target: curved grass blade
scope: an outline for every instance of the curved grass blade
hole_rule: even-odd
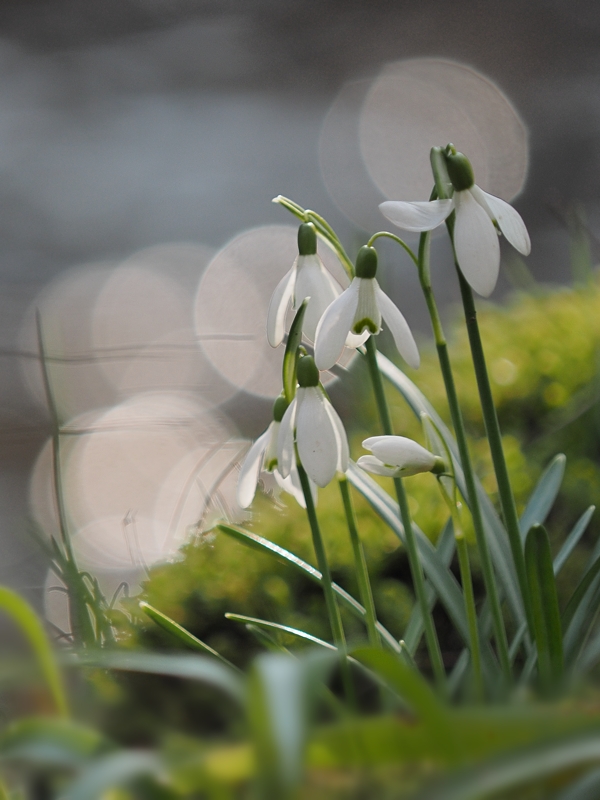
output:
[[[301,639],[329,650],[338,651],[335,646],[304,631],[281,624],[269,621],[237,614],[233,613],[226,613],[225,617],[229,620],[240,622],[246,624],[250,624],[265,628],[279,631]]]
[[[78,656],[69,662],[82,666],[155,674],[199,681],[212,685],[220,689],[238,702],[243,702],[245,696],[243,680],[238,672],[211,658],[190,654],[164,654],[141,652],[115,652],[105,651],[94,654]]]
[[[107,790],[121,787],[139,777],[158,774],[161,766],[161,761],[157,754],[139,750],[124,750],[106,756],[95,761],[79,775],[67,790],[61,795],[63,800],[98,800]]]
[[[237,670],[234,665],[215,650],[198,638],[196,637],[175,621],[146,602],[142,601],[138,604],[141,610],[160,627],[169,633],[188,647],[197,651],[203,652],[217,659],[232,669]]]
[[[504,592],[505,597],[517,624],[521,624],[525,620],[523,605],[507,534],[489,498],[475,476],[479,501],[495,569]],[[432,418],[452,455],[456,481],[461,494],[468,506],[468,498],[462,469],[456,443],[448,428],[423,394],[409,378],[388,359],[378,352],[377,357],[378,365],[382,373],[401,394],[417,418],[424,412]]]
[[[43,627],[37,615],[28,603],[21,597],[10,589],[0,586],[0,609],[9,615],[25,635],[34,652],[44,678],[48,686],[54,702],[59,713],[64,716],[68,716],[68,705],[60,673],[51,647]]]
[[[544,523],[553,505],[563,480],[567,458],[562,454],[557,454],[545,470],[539,480],[519,521],[519,525],[523,542],[533,525]]]
[[[108,740],[96,730],[64,718],[40,717],[30,717],[12,722],[0,736],[0,759],[24,761],[38,765],[68,768],[74,768],[110,747]]]
[[[525,564],[531,597],[535,642],[538,655],[538,667],[540,683],[546,694],[556,691],[562,679],[564,664],[562,634],[562,629],[548,534],[543,526],[536,524],[529,530],[525,543]]]
[[[285,397],[288,403],[291,403],[296,393],[296,377],[297,357],[298,349],[302,341],[302,325],[308,302],[306,298],[300,306],[293,320],[287,339],[282,369],[283,389]]]
[[[524,747],[478,765],[453,778],[446,778],[436,787],[430,787],[424,792],[418,795],[418,800],[478,800],[512,790],[536,780],[545,780],[559,773],[582,767],[588,763],[600,760],[600,732],[578,735],[571,734],[553,742]]]
[[[584,512],[575,525],[556,556],[554,560],[554,572],[557,576],[588,527],[590,521],[596,507],[592,505]]]
[[[219,523],[217,529],[247,546],[260,552],[267,553],[279,559],[316,583],[321,585],[322,579],[321,572],[284,548],[259,535],[241,528]],[[337,584],[333,583],[333,589],[335,593],[349,610],[364,623],[366,616],[366,612],[363,606]],[[381,623],[377,622],[376,627],[383,641],[394,651],[400,653],[402,648],[392,635]]]
[[[600,769],[595,769],[586,774],[557,796],[555,800],[596,800],[600,795]]]
[[[570,600],[565,611],[565,634],[564,638],[565,656],[568,664],[572,665],[577,659],[588,636],[598,612],[598,601],[600,597],[600,558],[597,558],[591,567],[585,574]]]
[[[466,645],[470,645],[468,626],[460,585],[454,576],[439,557],[434,547],[422,531],[413,523],[417,547],[425,574],[437,593],[455,627]],[[398,513],[398,506],[392,499],[377,483],[351,462],[347,475],[348,479],[363,496],[381,518],[394,532],[404,544],[404,531]],[[494,681],[499,668],[489,645],[482,645],[482,656],[487,678]]]

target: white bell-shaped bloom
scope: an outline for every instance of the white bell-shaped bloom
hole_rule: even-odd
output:
[[[413,440],[402,436],[383,435],[367,438],[362,444],[364,448],[371,451],[374,455],[361,456],[357,462],[358,466],[374,474],[392,477],[405,477],[424,472],[442,472],[444,468],[443,461]]]
[[[335,476],[338,472],[345,473],[349,465],[349,449],[346,433],[340,418],[323,391],[319,383],[319,374],[312,358],[308,356],[300,359],[298,366],[298,379],[300,384],[296,396],[288,408],[281,422],[281,429],[278,441],[278,471],[285,477],[290,474],[294,461],[294,445],[295,443],[300,461],[309,478],[319,487],[325,487]]]
[[[256,440],[247,453],[239,473],[236,498],[240,508],[248,508],[253,501],[259,481],[267,476],[271,476],[276,486],[294,497],[301,506],[305,508],[305,502],[294,458],[288,472],[283,477],[278,468],[278,442],[281,426],[281,420],[287,405],[285,398],[281,397],[276,400],[274,410],[274,418],[264,433]],[[311,488],[313,495],[313,500],[316,504],[316,487],[311,483]]]
[[[303,333],[314,343],[317,325],[325,309],[341,292],[342,288],[326,269],[317,253],[317,241],[315,228],[310,222],[299,226],[298,237],[299,254],[292,267],[277,285],[270,302],[267,318],[267,338],[272,347],[276,347],[283,341],[285,330],[285,318],[291,304],[296,311],[305,299],[309,298],[303,322]]]
[[[343,293],[328,306],[318,326],[315,345],[315,361],[320,370],[330,369],[340,357],[344,346],[357,346],[372,334],[378,334],[384,321],[392,334],[398,351],[411,367],[418,368],[420,361],[419,353],[413,336],[404,317],[397,307],[381,289],[375,277],[377,262],[376,250],[370,247],[363,247],[359,253],[356,269],[357,276]],[[359,341],[352,343],[348,338],[349,334]]]
[[[512,246],[523,255],[529,255],[531,247],[529,234],[521,217],[513,207],[503,200],[485,192],[473,182],[471,165],[461,153],[446,155],[449,173],[455,189],[453,198],[423,202],[386,201],[380,205],[380,209],[386,218],[399,227],[411,231],[428,231],[438,227],[455,209],[454,246],[457,260],[464,277],[474,290],[486,298],[491,294],[497,282],[500,260],[498,233],[501,232]]]

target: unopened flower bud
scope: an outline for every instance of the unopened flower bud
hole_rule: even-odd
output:
[[[273,410],[273,420],[278,423],[281,421],[289,405],[289,404],[284,395],[280,394],[276,399],[274,403]]]

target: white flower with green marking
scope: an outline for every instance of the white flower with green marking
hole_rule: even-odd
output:
[[[297,373],[299,387],[296,396],[288,408],[282,420],[278,443],[278,470],[284,478],[291,473],[294,461],[294,454],[296,446],[300,461],[309,478],[319,487],[325,487],[335,476],[338,472],[345,473],[349,465],[349,450],[347,438],[342,422],[321,387],[319,377],[319,372],[312,357],[306,356],[299,359]]]
[[[379,206],[385,217],[399,227],[411,231],[429,231],[441,224],[454,210],[456,214],[454,229],[454,244],[457,261],[466,280],[477,293],[485,297],[491,294],[497,282],[500,260],[499,233],[503,234],[510,244],[521,254],[529,255],[531,247],[529,234],[521,217],[513,207],[503,200],[485,192],[475,184],[471,164],[463,154],[453,152],[444,154],[449,176],[454,188],[453,198],[423,202],[386,201]]]
[[[362,446],[366,449],[371,451],[372,455],[361,456],[356,463],[365,470],[374,474],[390,477],[407,477],[423,472],[433,472],[437,474],[444,471],[444,464],[442,460],[413,440],[402,436],[383,435],[369,438],[363,441]]]
[[[283,340],[285,332],[285,318],[291,304],[296,311],[305,299],[310,297],[303,322],[303,333],[314,342],[318,323],[327,306],[341,293],[342,288],[326,269],[317,253],[317,241],[315,229],[311,222],[300,225],[298,233],[298,243],[299,253],[293,265],[277,286],[271,298],[267,318],[267,337],[271,347],[277,347]]]
[[[397,307],[381,289],[375,277],[377,268],[377,253],[374,248],[366,246],[360,249],[356,264],[356,276],[349,287],[328,306],[317,328],[315,347],[315,363],[320,370],[330,369],[340,357],[344,346],[357,346],[366,340],[368,336],[378,334],[382,326],[382,321],[386,323],[394,339],[397,349],[409,365],[414,368],[419,367],[420,359],[417,347],[407,322]],[[351,343],[349,336],[355,341]]]

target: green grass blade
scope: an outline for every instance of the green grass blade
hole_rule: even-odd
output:
[[[112,651],[104,651],[93,654],[77,656],[69,662],[81,666],[85,666],[162,675],[203,682],[218,688],[238,702],[243,702],[245,696],[243,680],[237,671],[226,666],[211,658],[193,654],[165,654],[129,651],[118,652]]]
[[[234,665],[215,650],[198,638],[193,635],[182,626],[166,615],[144,601],[139,602],[140,609],[160,627],[186,646],[194,650],[202,652],[216,658],[220,661],[233,669],[237,669]]]
[[[600,759],[600,734],[597,732],[578,735],[573,734],[552,743],[537,744],[529,747],[523,747],[497,758],[489,760],[453,778],[446,778],[436,787],[431,787],[417,796],[419,800],[479,800],[516,789],[525,784],[547,779],[559,773],[579,768]]]
[[[562,568],[585,532],[588,526],[596,507],[593,505],[587,509],[579,519],[571,531],[554,560],[554,570],[555,576],[559,574]]]
[[[110,789],[118,788],[142,776],[155,775],[160,771],[161,761],[157,755],[148,751],[134,750],[123,750],[96,760],[78,776],[61,796],[63,800],[97,800],[101,797]]]
[[[246,546],[275,557],[310,579],[320,585],[322,581],[321,572],[284,548],[259,535],[241,528],[223,524],[219,524],[217,529]],[[335,593],[344,604],[347,609],[363,622],[366,618],[366,612],[363,606],[337,584],[333,583],[333,589]],[[400,645],[386,628],[378,622],[377,629],[384,642],[394,651],[400,653],[401,649]]]
[[[561,486],[565,471],[566,457],[562,454],[557,454],[540,478],[519,521],[519,525],[523,542],[531,527],[536,524],[543,524],[554,503]]]
[[[475,478],[480,506],[484,522],[486,535],[497,575],[502,587],[505,597],[517,624],[521,624],[524,619],[524,610],[519,586],[507,534],[490,500],[479,481]],[[432,418],[452,455],[456,482],[464,501],[468,506],[468,498],[461,464],[456,443],[448,428],[426,398],[411,380],[386,357],[378,352],[377,357],[378,365],[382,373],[404,398],[419,421],[423,411]]]
[[[525,562],[528,581],[530,589],[536,649],[538,654],[538,667],[541,686],[547,694],[556,690],[562,678],[564,665],[562,631],[558,601],[548,534],[543,526],[536,524],[529,530],[525,543]]]
[[[566,661],[572,667],[579,659],[586,641],[591,631],[598,613],[598,609],[600,598],[600,558],[597,558],[586,572],[565,610],[565,617],[569,616],[565,629],[564,644]]]
[[[600,769],[595,769],[586,774],[558,795],[554,800],[596,800],[600,795]]]
[[[110,743],[96,730],[64,718],[50,717],[28,717],[13,722],[5,729],[0,737],[0,759],[4,761],[18,760],[43,766],[74,768],[110,747]]]
[[[470,645],[468,627],[461,587],[451,571],[445,565],[429,540],[417,525],[413,523],[418,552],[426,576],[437,593],[455,627],[466,645]],[[398,506],[392,499],[377,483],[351,462],[347,475],[348,479],[363,496],[381,518],[404,544],[404,531],[398,513]],[[496,680],[497,673],[499,668],[489,645],[483,643],[482,656],[487,679],[492,681]]]
[[[569,627],[581,603],[600,572],[600,558],[595,560],[591,566],[583,576],[571,597],[564,611],[562,620],[565,631]]]
[[[68,716],[68,705],[60,673],[51,647],[41,622],[31,606],[21,597],[10,589],[0,586],[0,609],[11,617],[26,637],[34,652],[44,678],[48,686],[57,709],[61,715]]]
[[[311,643],[330,650],[337,651],[335,646],[304,631],[281,624],[257,618],[250,617],[233,613],[226,613],[225,617],[229,620],[240,622],[246,624],[250,624],[265,628],[279,631],[304,640]]]

